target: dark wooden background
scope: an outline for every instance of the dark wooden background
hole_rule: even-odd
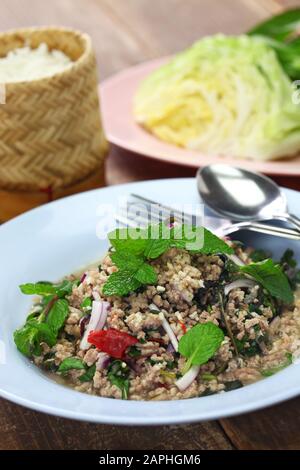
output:
[[[58,24],[78,28],[91,34],[97,56],[100,79],[106,78],[113,73],[136,63],[180,50],[201,36],[217,32],[238,33],[245,31],[258,21],[278,12],[289,6],[300,6],[300,1],[276,0],[50,0],[0,0],[0,30],[24,26]],[[258,412],[223,420],[182,426],[144,427],[124,427],[84,423],[54,417],[28,410],[4,400],[0,401],[0,449],[213,449],[300,449],[300,398]],[[107,184],[161,177],[192,176],[195,171],[135,157],[113,147],[108,160],[106,175]],[[283,185],[300,189],[299,178],[276,178]]]

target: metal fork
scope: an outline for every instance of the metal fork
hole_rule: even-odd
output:
[[[125,205],[119,208],[119,212],[115,215],[115,219],[124,226],[133,227],[139,226],[144,227],[149,224],[150,207],[151,205],[151,221],[161,222],[172,216],[182,221],[183,216],[182,212],[152,200],[136,194],[130,194]],[[205,216],[205,226],[213,231],[217,236],[225,236],[241,230],[245,230],[297,240],[300,240],[300,233],[295,230],[281,227],[277,227],[257,222],[248,221],[244,222],[232,223],[228,220],[217,217]],[[195,215],[184,213],[184,223],[195,225],[197,224]],[[130,214],[130,207],[138,203],[143,203],[143,208],[139,208],[138,214]]]

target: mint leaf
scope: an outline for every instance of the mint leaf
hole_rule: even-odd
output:
[[[59,297],[64,297],[71,294],[74,285],[74,281],[65,280],[58,284],[54,284],[49,282],[45,282],[31,283],[23,284],[19,286],[22,293],[28,295],[36,295],[45,296],[51,294],[55,294]]]
[[[145,230],[138,228],[125,228],[123,229],[116,229],[108,234],[108,237],[111,244],[116,250],[121,250],[129,252],[138,256],[139,255],[143,254],[147,243],[147,234]]]
[[[202,248],[200,251],[201,253],[213,255],[214,254],[233,254],[234,252],[233,248],[229,246],[226,242],[221,239],[205,228],[204,229],[204,244]]]
[[[112,254],[111,253],[111,258],[114,264],[120,269],[124,269],[129,270],[136,271],[143,265],[144,261],[144,259],[133,254],[129,252],[121,251],[120,252],[116,252]]]
[[[155,269],[150,265],[146,263],[144,263],[138,270],[135,274],[135,279],[137,279],[140,283],[145,284],[149,284],[151,285],[156,283],[157,281],[157,275]]]
[[[96,370],[96,366],[95,364],[90,367],[89,367],[85,373],[79,377],[79,380],[82,382],[87,382],[92,380],[95,374]]]
[[[18,350],[24,355],[28,357],[31,357],[37,343],[37,337],[38,333],[36,329],[31,327],[31,326],[26,324],[26,325],[21,328],[16,330],[14,333],[14,341],[16,345]]]
[[[187,358],[187,362],[183,374],[193,365],[201,365],[206,363],[215,353],[219,348],[224,338],[224,334],[222,330],[212,322],[206,322],[208,323],[199,324],[193,327],[184,334],[180,340],[178,350],[183,356]]]
[[[253,278],[260,284],[273,296],[282,300],[285,304],[290,304],[294,301],[294,296],[287,277],[283,272],[280,266],[274,263],[273,259],[269,259],[256,263],[252,263],[248,265],[242,266],[238,266],[240,271],[249,275]]]
[[[148,242],[145,248],[144,254],[146,258],[150,259],[154,259],[159,257],[162,254],[168,250],[170,246],[170,240],[168,239],[156,239],[152,240],[148,240]]]
[[[33,355],[40,355],[41,353],[40,343],[45,341],[51,348],[56,342],[56,337],[49,327],[49,326],[44,323],[39,323],[37,320],[31,319],[21,328],[16,330],[14,333],[14,341],[19,351],[26,356],[30,357]]]
[[[39,282],[37,283],[31,283],[23,284],[19,286],[22,293],[28,295],[40,295],[55,294],[55,289],[52,283],[48,282]]]
[[[59,331],[62,327],[64,324],[69,312],[68,302],[64,299],[59,299],[54,303],[49,312],[46,318],[46,322],[55,334],[57,335]]]
[[[60,284],[54,285],[56,295],[61,298],[65,297],[66,295],[70,295],[72,292],[74,285],[76,285],[76,281],[63,280]]]
[[[180,248],[185,249],[192,252],[198,253],[211,254],[223,254],[221,253],[231,254],[235,251],[225,242],[207,229],[203,227],[197,227],[186,225],[183,225],[172,228],[172,238],[171,245]]]
[[[144,252],[144,256],[149,259],[154,259],[158,257],[170,248],[171,244],[171,238],[172,234],[170,228],[163,223],[160,223],[155,225],[149,225],[145,230],[147,234],[147,241],[146,246]]]
[[[37,321],[32,319],[28,321],[27,320],[27,325],[37,330],[37,338],[39,342],[43,342],[47,343],[50,347],[54,346],[56,343],[56,336],[55,334],[46,323],[40,323]]]
[[[103,294],[108,296],[117,295],[121,296],[125,295],[141,286],[141,284],[135,277],[135,272],[128,270],[124,269],[111,274],[106,282],[103,287]]]
[[[85,366],[82,360],[78,358],[74,357],[67,357],[69,358],[65,358],[61,363],[58,369],[58,372],[66,372],[72,369],[81,370],[81,369],[85,369]]]

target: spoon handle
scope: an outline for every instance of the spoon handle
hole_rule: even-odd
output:
[[[236,223],[221,227],[215,231],[219,236],[223,236],[228,235],[235,232],[239,230],[247,230],[276,236],[284,238],[292,239],[300,241],[300,233],[297,231],[285,228],[272,226],[270,225],[264,224],[260,222],[251,222],[245,221],[247,222],[242,222]]]
[[[300,219],[296,215],[288,213],[284,213],[282,214],[276,214],[275,213],[274,218],[281,220],[283,220],[289,222],[296,227],[299,232],[300,230]]]

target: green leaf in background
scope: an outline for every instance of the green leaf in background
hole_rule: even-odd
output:
[[[274,16],[267,20],[260,23],[250,30],[248,34],[254,35],[264,35],[269,36],[279,41],[284,41],[290,38],[295,33],[299,32],[300,26],[300,8],[296,9],[288,10],[284,12]]]
[[[73,369],[78,370],[84,369],[86,368],[82,360],[76,357],[67,357],[69,358],[65,358],[61,363],[58,369],[58,372],[66,372]]]
[[[300,22],[300,9],[292,9],[275,16],[259,24],[249,31],[247,35],[256,35],[265,38],[265,42],[274,49],[287,75],[293,80],[300,79],[300,40],[299,36]]]
[[[222,330],[212,322],[206,322],[208,323],[199,324],[193,327],[182,336],[179,342],[178,350],[183,356],[187,358],[187,362],[185,367],[183,373],[187,372],[192,365],[203,365],[214,355],[221,345],[221,344],[224,339],[224,334]]]
[[[237,269],[242,272],[251,276],[269,292],[273,296],[282,300],[285,304],[290,304],[294,301],[294,296],[287,277],[284,273],[279,265],[275,264],[272,259],[268,259],[257,263],[252,263],[248,265],[241,266]]]
[[[59,331],[62,327],[64,324],[69,312],[68,302],[64,299],[59,299],[54,303],[49,312],[46,318],[46,322],[53,332],[57,335]]]

